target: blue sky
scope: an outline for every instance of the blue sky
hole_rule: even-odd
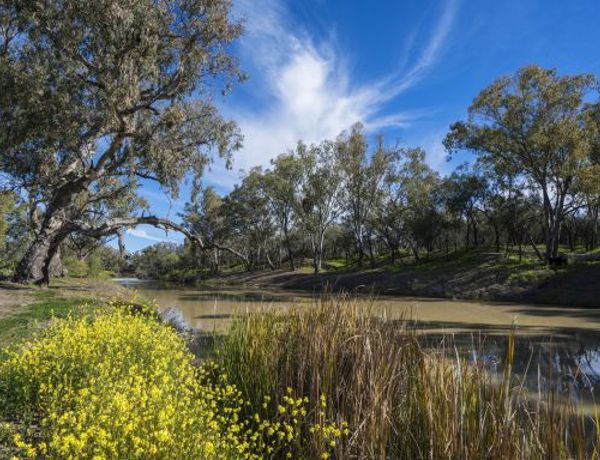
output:
[[[269,159],[294,146],[298,138],[310,142],[333,137],[356,121],[362,121],[370,135],[384,134],[388,142],[426,148],[428,163],[443,174],[469,158],[465,156],[447,164],[441,143],[450,123],[464,117],[468,106],[478,92],[500,75],[513,73],[521,66],[533,63],[548,67],[557,67],[561,73],[591,72],[600,75],[600,2],[596,0],[513,0],[367,1],[349,0],[234,0],[234,15],[245,20],[246,32],[233,49],[250,80],[235,87],[233,93],[218,102],[223,114],[237,121],[245,137],[244,148],[235,155],[233,169],[227,170],[221,161],[215,161],[204,182],[227,194],[239,177],[239,171],[268,163]],[[189,194],[185,186],[178,200],[171,200],[153,184],[145,184],[141,191],[150,203],[153,214],[177,219]],[[134,251],[157,241],[182,241],[181,236],[144,226],[129,231],[126,240],[128,250]]]

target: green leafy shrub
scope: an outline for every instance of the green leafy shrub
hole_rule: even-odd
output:
[[[66,257],[63,262],[69,276],[75,278],[82,278],[87,277],[89,273],[89,269],[88,265],[85,261],[78,259],[74,257]]]

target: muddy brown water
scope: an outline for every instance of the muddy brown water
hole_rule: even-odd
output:
[[[494,372],[502,371],[509,336],[514,330],[516,343],[513,372],[523,380],[528,387],[553,387],[582,399],[586,404],[594,403],[596,393],[600,392],[600,308],[571,308],[542,305],[461,301],[443,299],[384,296],[360,299],[374,311],[392,320],[414,320],[421,333],[425,344],[432,349],[443,347],[457,348],[462,355]],[[312,294],[292,291],[239,287],[185,287],[150,281],[131,279],[116,279],[119,283],[138,292],[144,298],[156,301],[161,309],[174,308],[180,311],[190,326],[202,331],[224,331],[234,312],[256,311],[265,307],[286,308],[292,305],[309,304],[315,300]]]

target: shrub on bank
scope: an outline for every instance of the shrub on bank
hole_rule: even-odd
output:
[[[259,412],[242,419],[244,403],[240,393],[212,363],[194,366],[193,356],[173,329],[162,324],[151,315],[138,314],[137,310],[118,308],[91,318],[57,320],[38,338],[9,354],[0,364],[0,412],[3,422],[0,432],[0,442],[11,447],[13,453],[22,457],[57,459],[191,459],[268,458],[282,453],[291,455],[298,443],[299,427],[305,423],[305,399],[296,400],[291,392],[280,417],[265,420]],[[339,435],[337,427],[324,420],[310,427],[327,445],[322,451],[325,456]]]

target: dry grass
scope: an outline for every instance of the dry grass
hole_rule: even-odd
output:
[[[583,415],[573,402],[561,400],[553,393],[528,394],[510,372],[515,342],[509,342],[506,370],[498,381],[483,369],[466,363],[451,346],[433,353],[425,351],[413,330],[403,322],[393,322],[374,317],[368,310],[348,298],[326,296],[311,307],[300,307],[284,312],[270,310],[236,317],[229,332],[219,347],[218,356],[229,377],[251,403],[250,411],[262,404],[264,395],[271,395],[276,406],[291,387],[296,395],[306,395],[314,404],[308,412],[316,419],[324,417],[349,424],[350,432],[335,448],[335,458],[412,459],[424,458],[473,459],[598,458],[598,419]],[[303,458],[315,458],[316,447],[307,443],[302,450]],[[317,404],[322,393],[326,395],[325,405]]]

